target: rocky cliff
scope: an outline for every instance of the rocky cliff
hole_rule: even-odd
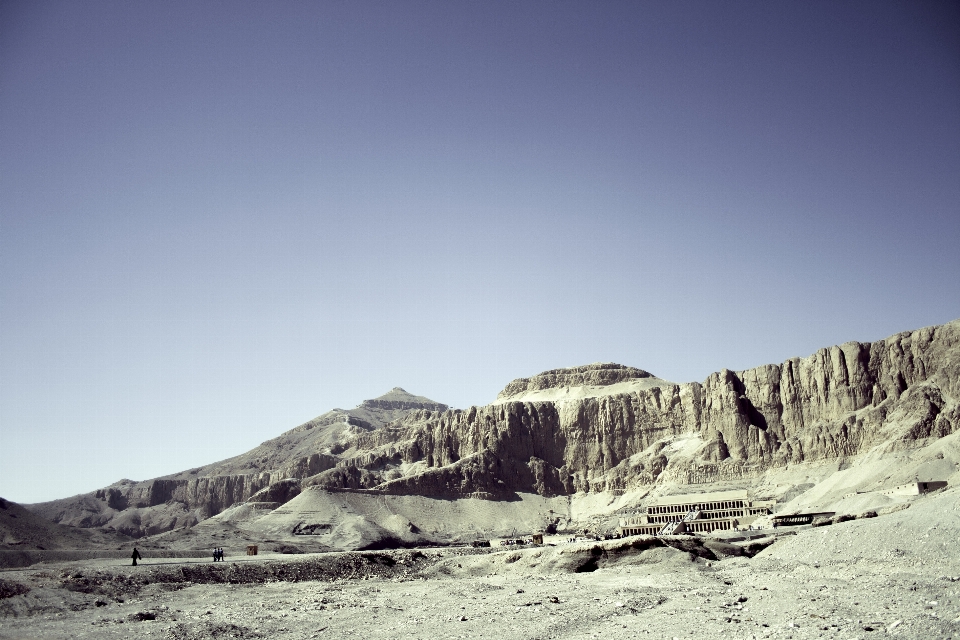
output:
[[[0,552],[15,551],[64,549],[80,549],[101,546],[113,547],[128,541],[127,537],[107,533],[93,529],[82,529],[56,524],[41,517],[20,505],[0,498]]]
[[[125,481],[91,494],[30,507],[45,517],[66,524],[107,527],[137,536],[190,525],[247,499],[279,505],[307,486],[441,497],[476,496],[508,500],[520,492],[552,496],[601,491],[619,492],[653,484],[689,484],[756,477],[769,469],[802,462],[855,457],[877,447],[890,450],[914,448],[960,429],[960,320],[867,343],[852,342],[820,350],[811,356],[742,371],[721,370],[700,383],[677,384],[661,380],[642,370],[610,363],[556,370],[510,382],[492,405],[456,410],[398,389],[349,411],[333,410],[240,456],[169,477],[138,483]]]
[[[571,387],[596,386],[605,386],[636,379],[653,378],[652,374],[637,368],[611,363],[600,363],[584,366],[547,371],[528,378],[520,378],[509,383],[498,395],[498,400],[509,399],[524,395],[530,392]]]
[[[255,495],[257,500],[265,500],[264,496],[294,496],[284,480],[309,477],[335,467],[341,461],[338,453],[351,447],[360,434],[373,431],[414,411],[440,411],[448,409],[446,405],[395,388],[378,398],[367,400],[351,410],[334,409],[283,434],[239,456],[169,476],[138,482],[124,480],[91,493],[28,506],[35,513],[54,522],[83,528],[94,527],[112,530],[135,537],[160,533],[175,528],[191,526]]]
[[[875,343],[854,342],[820,350],[811,356],[737,372],[723,369],[700,383],[666,384],[627,393],[533,402],[503,402],[503,398],[560,385],[610,385],[651,374],[619,365],[594,365],[554,371],[510,383],[494,405],[436,413],[415,412],[389,427],[363,434],[337,467],[304,481],[326,487],[360,487],[390,492],[448,496],[482,492],[499,495],[528,490],[547,495],[604,490],[622,491],[639,485],[661,483],[694,483],[753,477],[774,466],[858,455],[878,446],[888,449],[907,448],[950,434],[960,426],[960,320],[945,325],[899,334]]]

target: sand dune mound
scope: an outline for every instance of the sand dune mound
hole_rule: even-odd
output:
[[[957,552],[957,541],[960,534],[960,489],[950,489],[918,500],[905,509],[881,517],[855,520],[804,531],[793,537],[784,538],[758,556],[759,558],[825,566],[863,562],[869,564],[880,562],[881,568],[884,561],[911,564],[952,575],[960,573],[960,556]]]

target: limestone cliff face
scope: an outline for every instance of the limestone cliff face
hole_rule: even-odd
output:
[[[851,343],[819,350],[811,356],[737,372],[723,369],[700,383],[672,384],[638,369],[606,363],[553,371],[509,383],[494,404],[458,411],[398,389],[349,411],[333,410],[238,457],[168,477],[136,483],[125,481],[91,494],[29,507],[46,518],[66,524],[106,527],[137,536],[190,525],[256,495],[256,501],[282,502],[306,486],[446,497],[472,495],[505,500],[516,492],[534,492],[547,496],[606,490],[617,491],[661,483],[694,483],[754,477],[771,468],[792,463],[856,456],[877,447],[888,449],[910,448],[960,430],[960,320],[871,343]],[[515,397],[555,398],[514,402]]]
[[[193,525],[237,503],[244,501],[252,495],[278,481],[274,474],[265,473],[185,478],[163,478],[139,482],[126,480],[88,494],[29,506],[31,511],[54,522],[81,528],[94,527],[115,531],[133,537],[156,534],[175,528]]]
[[[337,469],[306,480],[309,485],[346,486],[433,495],[534,491],[546,495],[630,487],[661,482],[700,482],[753,476],[773,466],[857,455],[879,445],[889,449],[917,446],[918,441],[945,436],[960,427],[960,320],[948,324],[896,335],[874,343],[851,343],[820,350],[811,356],[738,372],[723,370],[698,383],[665,386],[623,394],[545,402],[514,402],[439,413],[414,413],[389,428],[364,434],[358,439],[357,450],[365,452],[339,464]],[[638,371],[616,365],[593,365],[548,373],[511,383],[499,397],[510,396],[551,384],[613,384]],[[347,467],[366,473],[352,473],[352,485],[341,484]],[[391,479],[390,468],[414,471]]]
[[[613,363],[602,363],[570,368],[550,370],[529,378],[520,378],[509,383],[498,395],[498,399],[509,398],[524,394],[526,392],[557,388],[580,386],[606,386],[633,379],[652,378],[652,374],[643,370]]]
[[[335,409],[268,441],[240,456],[169,476],[140,482],[125,480],[91,493],[29,506],[31,511],[55,522],[80,527],[96,527],[120,532],[133,537],[156,534],[178,527],[190,526],[257,495],[256,501],[284,501],[294,496],[286,480],[310,477],[337,466],[342,461],[338,453],[352,447],[359,434],[374,430],[411,412],[446,410],[447,406],[396,388],[378,398],[365,401],[354,410]]]
[[[405,412],[412,410],[419,410],[442,411],[449,409],[447,405],[433,401],[423,396],[413,396],[401,388],[396,387],[386,394],[375,399],[363,401],[358,409],[362,410],[386,412],[396,411]],[[381,425],[387,422],[393,418],[388,418]],[[392,416],[396,418],[401,416]]]

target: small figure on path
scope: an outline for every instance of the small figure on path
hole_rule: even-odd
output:
[[[218,548],[214,548],[213,551],[213,561],[216,562],[218,561],[218,552],[219,552]]]
[[[135,547],[131,555],[132,559],[132,566],[137,566],[137,560],[142,559],[142,558],[137,549]]]

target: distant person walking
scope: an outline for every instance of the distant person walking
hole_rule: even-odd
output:
[[[132,566],[137,566],[137,561],[143,557],[141,556],[136,548],[134,548],[132,554],[131,553],[132,561]]]
[[[216,562],[218,561],[219,549],[214,547],[213,552],[213,561]]]

